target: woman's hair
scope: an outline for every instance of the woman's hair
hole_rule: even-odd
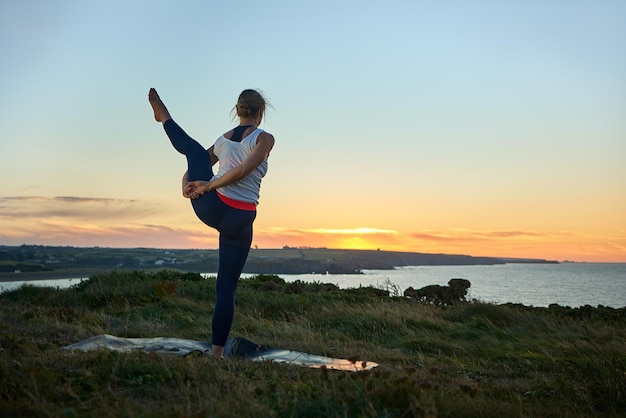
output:
[[[261,112],[265,115],[265,110],[268,104],[261,92],[251,89],[242,90],[234,109],[238,117],[251,117],[258,116]]]

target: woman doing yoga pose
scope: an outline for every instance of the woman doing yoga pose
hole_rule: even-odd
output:
[[[212,321],[212,351],[214,356],[223,356],[224,348],[233,322],[235,305],[235,291],[252,243],[253,226],[258,202],[261,180],[267,172],[267,159],[275,141],[272,135],[258,128],[265,114],[266,102],[260,93],[254,90],[243,90],[235,107],[240,125],[220,136],[208,150],[185,133],[181,127],[174,121],[154,88],[151,88],[148,96],[156,121],[162,123],[165,131],[175,149],[186,156],[188,169],[183,178],[183,196],[191,199],[192,206],[199,219],[219,232],[219,262],[216,286],[216,298]],[[218,174],[213,174],[213,165],[220,161]]]

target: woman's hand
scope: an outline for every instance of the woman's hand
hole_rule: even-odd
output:
[[[201,196],[205,193],[211,190],[211,182],[198,180],[196,181],[187,182],[183,190],[183,195],[188,198],[195,199],[199,198]]]

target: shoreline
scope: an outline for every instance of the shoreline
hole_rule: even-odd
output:
[[[24,271],[19,273],[11,272],[4,272],[0,273],[0,283],[10,282],[67,279],[85,279],[97,274],[107,274],[113,272],[126,272],[131,271],[154,272],[165,270],[184,272],[199,272],[195,270],[180,269],[168,267],[161,267],[155,268],[71,268],[46,271]],[[532,263],[526,262],[522,263],[518,263],[511,261],[503,264],[549,264],[544,262]],[[626,263],[570,263],[573,264],[626,264]],[[253,275],[259,273],[251,273],[244,270],[243,274]],[[409,266],[396,266],[391,269]],[[387,270],[385,269],[365,269],[368,270]],[[282,273],[266,273],[269,274],[276,274],[280,276]],[[444,267],[449,265],[439,265]],[[290,274],[299,274],[297,273],[287,273]]]
[[[0,273],[0,283],[23,281],[58,280],[59,279],[83,279],[88,278],[97,274],[106,274],[114,271],[118,272],[139,270],[137,269],[59,269],[61,270],[34,272],[8,273]],[[153,271],[150,269],[142,269],[139,271]]]
[[[522,265],[512,263],[509,268],[492,270],[492,266],[481,266],[476,270],[470,267],[467,271],[460,271],[453,266],[430,266],[426,270],[414,265],[409,271],[399,267],[394,273],[378,270],[369,270],[361,278],[345,275],[316,275],[308,274],[303,277],[297,274],[277,275],[285,281],[327,282],[343,288],[367,286],[379,287],[391,282],[399,294],[410,287],[419,288],[435,284],[442,285],[452,277],[462,277],[472,282],[471,298],[500,304],[505,303],[519,303],[525,306],[546,307],[552,304],[575,307],[600,305],[615,308],[623,308],[623,289],[617,288],[626,276],[615,276],[615,272],[626,272],[626,263],[608,270],[603,267],[584,267],[581,276],[580,269],[560,268],[557,277],[570,283],[565,290],[570,289],[570,293],[555,293],[542,281],[536,282],[537,274],[552,274],[552,268],[539,266],[526,268]],[[81,269],[59,269],[55,271],[42,272],[0,273],[0,293],[17,288],[22,285],[47,286],[64,288],[93,277],[111,276],[115,278],[124,277],[133,277],[137,274],[157,275],[161,278],[161,272],[165,272],[164,277],[169,277],[171,273],[177,274],[196,273],[206,276],[215,275],[210,272],[196,272],[161,268],[139,269],[124,268],[110,269],[85,268]],[[584,298],[580,293],[581,279],[598,269],[605,272],[610,281],[595,289],[586,289]],[[511,275],[516,280],[515,291],[511,292],[507,280],[500,280]],[[532,290],[542,289],[542,293],[529,296],[521,289]],[[609,288],[614,290],[610,292],[597,290]],[[255,275],[243,273],[242,277]],[[441,271],[431,267],[442,267]]]

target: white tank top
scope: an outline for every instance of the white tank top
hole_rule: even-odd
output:
[[[212,180],[220,177],[233,168],[239,166],[243,161],[252,151],[256,144],[258,137],[264,130],[257,128],[240,142],[231,141],[222,135],[216,141],[214,145],[214,154],[219,158],[219,169],[217,174],[215,174]],[[266,175],[268,167],[267,157],[261,164],[245,177],[234,183],[217,189],[219,193],[229,198],[243,202],[250,203],[257,205],[259,200],[260,192],[261,179]]]

